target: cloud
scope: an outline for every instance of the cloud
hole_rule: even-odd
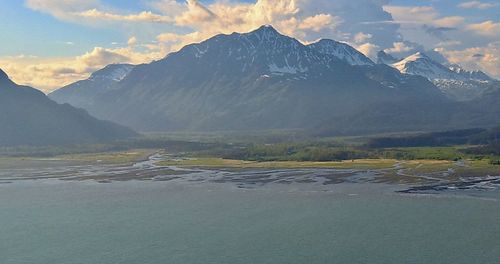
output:
[[[468,1],[470,2],[465,2],[458,5],[458,7],[466,9],[487,9],[495,7],[499,5],[500,4],[494,3],[487,3],[479,1]]]
[[[494,37],[498,37],[500,34],[500,23],[496,23],[490,20],[484,22],[475,24],[471,24],[466,27],[466,29],[474,32],[481,35]]]
[[[393,47],[385,49],[384,51],[388,53],[395,54],[406,53],[415,49],[415,47],[411,46],[408,45],[408,43],[402,42],[395,42],[394,44],[393,42]]]
[[[437,47],[444,47],[455,46],[462,45],[462,42],[457,40],[445,40],[447,41],[443,41],[436,44]]]
[[[430,35],[442,40],[447,40],[445,33],[456,30],[456,28],[446,27],[436,27],[425,25],[423,27],[424,31]]]
[[[137,44],[137,39],[134,35],[133,37],[129,38],[127,42],[127,43],[129,46],[133,46]]]
[[[386,46],[399,39],[398,25],[388,25],[362,24],[362,22],[376,22],[393,20],[391,15],[383,9],[383,5],[387,4],[389,0],[359,0],[354,2],[350,0],[256,0],[251,3],[233,0],[214,0],[208,4],[204,4],[197,0],[178,1],[174,0],[148,0],[147,5],[155,11],[129,12],[106,6],[105,1],[97,0],[25,0],[26,6],[34,10],[50,14],[59,19],[76,23],[103,25],[97,23],[101,21],[135,23],[158,23],[171,25],[168,33],[180,34],[189,34],[198,31],[199,41],[220,33],[245,32],[256,28],[264,24],[271,24],[284,33],[300,39],[305,42],[309,42],[321,37],[335,38],[344,41],[353,41],[354,35],[360,32],[372,35],[371,42]],[[360,15],[351,15],[355,13]]]
[[[145,11],[135,14],[122,15],[106,12],[100,11],[94,8],[84,11],[71,13],[71,15],[87,19],[106,20],[110,21],[133,22],[139,22],[162,23],[172,23],[173,19],[169,17],[164,16],[152,13],[151,11]]]
[[[317,15],[305,18],[299,26],[299,29],[306,30],[312,30],[318,32],[327,27],[332,26],[333,26],[334,22],[334,18],[332,15],[328,14],[319,14]],[[337,23],[339,23],[341,19],[337,19]]]
[[[483,45],[487,43],[484,39],[467,34],[464,30],[470,25],[466,24],[470,17],[458,16],[444,16],[433,6],[395,6],[387,5],[383,8],[394,16],[394,23],[400,24],[399,31],[403,37],[403,40],[418,44],[424,46],[427,50],[440,46],[444,42],[452,40],[460,41],[462,47],[474,45]]]
[[[100,0],[26,0],[25,5],[29,8],[33,10],[49,14],[59,19],[64,20],[70,20],[75,21],[74,13],[92,9],[101,6]]]
[[[483,71],[491,75],[492,77],[500,79],[500,41],[492,42],[485,46],[468,48],[460,50],[450,50],[443,48],[438,49],[439,52],[445,55],[450,62],[453,63],[459,64],[469,69],[478,69]]]
[[[424,24],[429,22],[435,20],[438,15],[437,11],[433,7],[429,6],[398,6],[386,5],[383,9],[391,14],[395,21],[399,23],[417,23]]]
[[[164,14],[172,16],[182,13],[185,10],[186,6],[182,3],[175,0],[159,0],[155,1],[149,2],[149,5],[156,10],[157,10]]]
[[[465,23],[465,18],[460,16],[447,16],[449,17],[445,17],[438,19],[435,20],[431,23],[435,25],[435,26],[442,27],[446,27],[450,28],[453,27],[457,27]]]
[[[366,43],[355,47],[366,56],[373,60],[376,60],[378,51],[380,51],[380,46],[370,43]]]
[[[164,50],[159,49],[151,50],[147,53],[135,51],[132,47],[109,49],[97,47],[91,51],[79,56],[74,57],[52,58],[43,58],[27,56],[0,57],[0,64],[5,72],[7,72],[11,79],[18,83],[35,87],[47,93],[63,86],[89,77],[91,73],[108,65],[114,63],[130,63],[137,64],[161,58],[164,56]]]
[[[154,6],[169,16],[174,16],[174,25],[186,29],[191,29],[189,33],[180,34],[175,32],[168,32],[158,35],[157,39],[160,43],[172,45],[172,51],[184,45],[204,40],[217,34],[228,34],[234,32],[247,32],[255,29],[264,24],[271,24],[285,34],[290,35],[306,42],[316,39],[319,34],[326,34],[334,36],[336,29],[343,21],[332,13],[313,12],[308,10],[309,1],[281,0],[259,0],[254,3],[230,3],[226,1],[217,1],[206,6],[195,0],[188,0],[185,5],[180,6],[171,1],[165,0],[161,2],[169,6],[174,6],[175,11],[163,9],[158,2]]]
[[[169,17],[153,13],[150,11],[143,11],[138,13],[126,14],[121,14],[110,11],[104,11],[108,9],[100,0],[26,0],[25,4],[30,9],[49,14],[61,20],[79,23],[91,23],[97,20],[102,20],[120,22],[139,22],[162,23],[170,23],[174,20]]]
[[[374,36],[371,34],[366,34],[362,32],[358,32],[354,37],[354,42],[357,43],[364,43],[371,39]]]
[[[188,26],[194,23],[201,24],[205,23],[209,23],[218,19],[217,15],[206,7],[201,4],[196,0],[187,0],[187,10],[184,11],[179,15],[175,18],[176,25],[183,26]]]
[[[386,21],[392,19],[389,13],[383,10],[383,4],[387,1],[375,0],[361,0],[354,2],[347,0],[257,0],[253,3],[247,3],[219,0],[205,6],[198,1],[192,0],[181,6],[176,1],[164,0],[151,6],[165,15],[174,17],[176,26],[180,26],[192,30],[185,36],[181,36],[174,32],[170,32],[158,38],[164,40],[166,36],[177,41],[184,40],[183,44],[188,44],[187,40],[197,42],[220,33],[247,32],[265,24],[271,24],[283,33],[299,39],[306,44],[319,38],[333,38],[339,40],[361,44],[367,41],[361,41],[359,33],[363,32],[365,38],[371,36],[370,42],[383,46],[389,45],[400,38],[397,32],[398,25],[377,25],[365,24],[361,22]],[[360,13],[354,17],[352,13]],[[173,37],[173,33],[179,35]]]
[[[115,51],[99,47],[95,47],[91,52],[88,52],[83,55],[76,58],[76,61],[90,67],[94,65],[105,65],[109,64],[118,63],[129,62],[130,58]]]
[[[440,17],[439,13],[434,7],[428,6],[392,6],[388,5],[384,6],[384,10],[388,11],[393,17],[396,23],[406,24],[410,24],[431,25],[438,27],[455,27],[460,25],[464,23],[465,18],[460,16],[454,16]]]

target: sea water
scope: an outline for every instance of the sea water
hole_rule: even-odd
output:
[[[193,184],[130,181],[101,184],[93,182],[68,182],[56,181],[34,181],[0,184],[0,264],[119,264],[186,264],[301,263],[305,264],[330,263],[500,263],[500,195],[496,192],[477,197],[468,195],[407,195],[395,193],[391,188],[367,184],[340,184],[327,191],[293,185],[271,186],[265,188],[241,189],[232,185],[203,183]]]

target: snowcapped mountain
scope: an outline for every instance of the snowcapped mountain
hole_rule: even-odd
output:
[[[91,114],[95,114],[94,109],[94,104],[97,99],[105,96],[115,89],[119,88],[118,83],[127,77],[128,74],[134,69],[135,65],[125,64],[112,64],[93,73],[88,79],[79,81],[64,87],[53,92],[48,95],[50,98],[60,103],[68,103],[79,108],[87,109]]]
[[[338,42],[334,40],[324,39],[319,41],[311,44],[308,46],[321,53],[331,55],[337,58],[346,62],[351,65],[364,65],[373,66],[374,62],[357,50],[349,45],[344,43]]]
[[[262,75],[270,74],[272,75],[299,74],[303,75],[319,67],[328,67],[335,59],[329,56],[323,56],[319,53],[305,46],[295,39],[289,37],[281,34],[271,26],[263,26],[256,31],[246,34],[234,33],[230,35],[218,35],[207,41],[197,44],[189,45],[183,48],[180,52],[168,55],[166,59],[191,56],[198,61],[213,59],[212,71],[219,68],[224,68],[230,65],[238,65],[230,72],[247,73],[256,72]]]
[[[449,117],[461,111],[456,104],[444,96],[439,89],[426,79],[408,74],[403,74],[389,66],[375,64],[347,44],[326,40],[306,46],[293,38],[283,35],[270,26],[264,26],[249,33],[235,33],[227,35],[218,35],[200,43],[188,45],[158,61],[136,66],[123,79],[108,86],[109,82],[85,80],[68,86],[50,95],[53,99],[87,109],[91,113],[103,119],[110,120],[132,127],[139,131],[190,131],[284,129],[305,129],[348,133],[414,130],[451,127],[454,119]]]
[[[481,71],[469,71],[465,70],[459,66],[455,65],[448,67],[437,62],[428,57],[424,53],[418,52],[398,62],[391,64],[391,66],[397,69],[402,73],[422,76],[428,79],[436,85],[445,95],[454,100],[459,101],[469,101],[481,97],[484,92],[495,88],[496,87],[500,88],[499,82],[491,78]]]
[[[418,52],[402,60],[391,65],[402,73],[422,76],[428,78],[429,80],[444,79],[465,80],[465,77],[462,76],[453,71],[439,63],[435,62],[423,53]]]
[[[470,71],[463,69],[460,65],[454,64],[449,67],[450,70],[457,73],[465,78],[470,80],[485,81],[492,81],[494,80],[483,72],[478,70],[474,71]]]

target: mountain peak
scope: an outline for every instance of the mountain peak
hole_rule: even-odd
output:
[[[257,29],[246,34],[242,34],[245,35],[253,35],[257,36],[261,39],[273,39],[275,38],[284,36],[276,30],[273,26],[269,25],[263,25]]]
[[[456,64],[454,64],[449,66],[449,69],[454,72],[469,79],[471,79],[481,81],[492,81],[493,79],[485,73],[479,70],[467,70]]]
[[[319,40],[315,43],[322,44],[339,44],[341,43],[335,40],[329,39],[325,39],[323,38]]]
[[[405,60],[412,61],[414,61],[420,59],[427,59],[431,60],[430,59],[425,53],[419,51],[415,53],[406,58]]]
[[[318,41],[309,45],[309,47],[314,49],[323,54],[331,55],[337,58],[346,62],[351,65],[374,65],[373,61],[372,61],[367,57],[363,54],[351,46],[346,43],[340,42],[334,40],[328,39],[322,39]]]
[[[424,76],[430,80],[441,79],[456,79],[460,80],[465,79],[457,74],[441,64],[433,60],[422,52],[418,52],[398,62],[391,65],[400,71],[400,72],[408,74]]]
[[[267,25],[263,25],[258,28],[259,29],[254,30],[254,32],[266,32],[279,33],[272,25],[266,24]]]
[[[380,64],[385,64],[389,65],[395,63],[399,61],[400,60],[382,50],[377,53],[377,63]]]

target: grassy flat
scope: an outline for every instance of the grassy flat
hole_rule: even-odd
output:
[[[350,161],[328,162],[310,162],[288,161],[259,162],[253,161],[233,160],[218,158],[195,158],[191,159],[187,159],[178,161],[163,161],[158,163],[158,165],[167,166],[194,167],[211,167],[234,168],[326,168],[349,169],[385,169],[393,167],[397,162],[396,160],[388,159],[363,159]]]
[[[130,163],[145,160],[151,155],[159,151],[158,150],[150,149],[135,149],[131,150],[125,151],[112,152],[81,154],[74,154],[62,155],[54,157],[54,159],[59,159],[68,161],[89,162],[94,162],[114,164],[123,163]]]

